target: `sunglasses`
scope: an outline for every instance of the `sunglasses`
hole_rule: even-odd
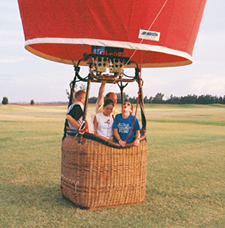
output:
[[[131,104],[127,102],[126,102],[122,105],[126,105],[131,106]]]

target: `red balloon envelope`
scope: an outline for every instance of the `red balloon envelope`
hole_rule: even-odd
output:
[[[206,0],[69,0],[65,1],[61,0],[18,0],[25,37],[25,46],[27,50],[41,57],[58,62],[73,64],[82,58],[84,53],[91,53],[91,46],[116,47],[123,49],[123,56],[128,57],[135,61],[143,67],[153,67],[176,66],[186,65],[192,63],[192,54],[203,13],[206,2]]]

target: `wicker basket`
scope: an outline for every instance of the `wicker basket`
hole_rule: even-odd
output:
[[[81,137],[76,137],[67,135],[62,144],[61,182],[61,191],[64,196],[69,199],[81,208],[89,209],[113,207],[115,206],[124,205],[138,204],[144,201],[146,186],[147,151],[147,146],[146,137],[141,137],[140,147],[135,147],[130,144],[124,148],[119,147],[117,143],[112,143],[96,138],[90,134],[86,133]]]

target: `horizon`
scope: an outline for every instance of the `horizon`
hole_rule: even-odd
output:
[[[174,98],[179,98],[177,99],[192,97],[196,96],[197,98],[197,99],[203,96],[204,97],[209,96],[215,99],[223,99],[225,102],[225,94],[221,96],[219,95],[201,94],[202,95],[190,94],[182,96],[174,96],[172,93],[169,97],[165,98],[164,99],[164,95],[163,95],[162,101],[167,102],[171,97],[172,96]],[[35,104],[60,104],[65,105],[69,103],[69,98],[68,101],[37,101],[36,103],[35,100],[31,99],[29,102],[21,101],[14,102],[10,102],[8,98],[6,97],[8,100],[8,104],[25,104],[34,105],[32,104],[31,103],[31,101],[34,101],[34,103]],[[147,97],[148,100],[152,99],[150,98],[154,99],[158,93],[154,96]],[[159,104],[161,103],[144,102],[146,104]],[[97,102],[88,102],[88,104],[93,105],[97,104],[95,103]],[[225,103],[206,103],[209,104],[225,104]],[[97,100],[97,97],[93,96],[91,97],[90,97],[87,99],[96,98]],[[129,95],[129,99],[131,99],[134,97],[130,97]],[[137,98],[137,96],[133,96],[135,97],[136,100]],[[121,104],[119,101],[117,104]],[[137,102],[131,102],[134,104]],[[184,103],[186,104],[190,104],[192,103]],[[164,104],[168,104],[170,103],[166,103]],[[2,102],[0,103],[1,105],[2,103]],[[193,104],[197,104],[195,103],[194,103]],[[127,93],[126,95],[128,95]],[[143,99],[144,101],[144,98]]]

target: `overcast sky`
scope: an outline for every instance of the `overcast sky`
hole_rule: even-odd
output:
[[[30,102],[31,98],[36,102],[67,101],[66,89],[69,90],[69,84],[74,75],[73,66],[65,64],[57,63],[43,59],[32,54],[24,49],[24,37],[17,1],[15,0],[1,0],[0,5],[0,101],[4,96],[9,99],[9,103],[16,102]],[[175,96],[184,96],[190,94],[195,94],[197,95],[208,94],[220,96],[225,96],[225,0],[208,0],[193,54],[193,64],[187,66],[170,68],[156,68],[144,69],[141,76],[144,80],[144,95],[153,96],[158,92],[164,93],[166,99],[172,94]],[[137,96],[136,85],[132,83],[125,91],[129,96]],[[90,96],[97,96],[99,84],[95,83],[91,85],[91,92]],[[119,92],[118,87],[115,85],[106,87],[106,92],[111,91]]]

